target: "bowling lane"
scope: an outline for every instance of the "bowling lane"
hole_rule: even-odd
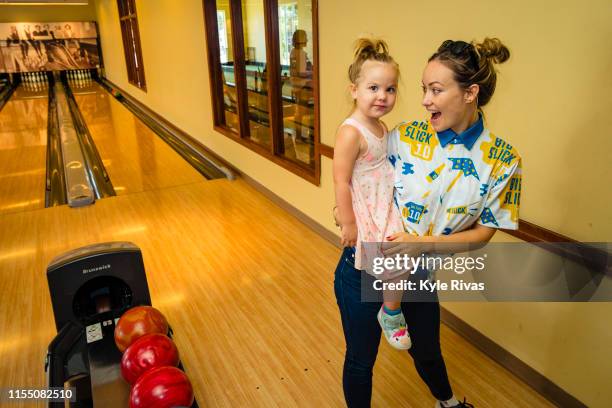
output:
[[[44,208],[45,204],[46,153],[47,135],[48,98],[47,89],[31,90],[18,86],[11,98],[0,112],[0,215],[8,213]]]
[[[116,191],[118,195],[133,193],[204,181],[207,180],[184,160],[159,137],[97,83],[83,88],[73,87],[73,93]]]

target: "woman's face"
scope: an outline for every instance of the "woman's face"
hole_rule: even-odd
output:
[[[430,121],[437,133],[450,128],[454,130],[462,125],[472,114],[473,108],[469,108],[472,100],[469,96],[467,91],[461,88],[454,78],[453,71],[438,60],[433,60],[427,64],[423,73],[422,81],[423,95],[422,104],[431,115]]]

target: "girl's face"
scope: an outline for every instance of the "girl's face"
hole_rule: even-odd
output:
[[[351,93],[356,104],[356,108],[367,117],[378,119],[391,111],[394,106],[396,99],[398,73],[394,65],[383,62],[368,60],[363,63],[359,77],[356,84],[351,84]]]
[[[422,80],[423,97],[422,104],[431,115],[430,121],[437,133],[450,128],[456,131],[461,128],[466,122],[469,123],[475,109],[474,103],[475,99],[474,89],[465,90],[461,88],[455,80],[453,71],[438,60],[433,60],[427,64],[423,73]]]

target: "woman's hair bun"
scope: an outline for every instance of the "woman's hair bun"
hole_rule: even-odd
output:
[[[481,57],[491,61],[497,64],[500,64],[508,60],[510,56],[510,52],[508,48],[497,38],[486,38],[480,43],[473,44],[474,46]]]

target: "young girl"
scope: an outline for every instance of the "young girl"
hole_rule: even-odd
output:
[[[337,134],[334,152],[333,167],[338,220],[341,226],[342,246],[355,248],[355,269],[365,269],[363,243],[381,243],[386,237],[404,230],[399,212],[393,201],[393,168],[387,157],[387,128],[380,118],[392,110],[395,104],[399,71],[398,65],[390,55],[386,44],[381,40],[359,39],[356,49],[354,60],[349,69],[350,89],[354,104],[353,112],[342,124]],[[395,348],[405,350],[410,348],[411,343],[400,307],[400,299],[392,300],[389,294],[385,293],[385,301],[377,316],[386,340]]]

